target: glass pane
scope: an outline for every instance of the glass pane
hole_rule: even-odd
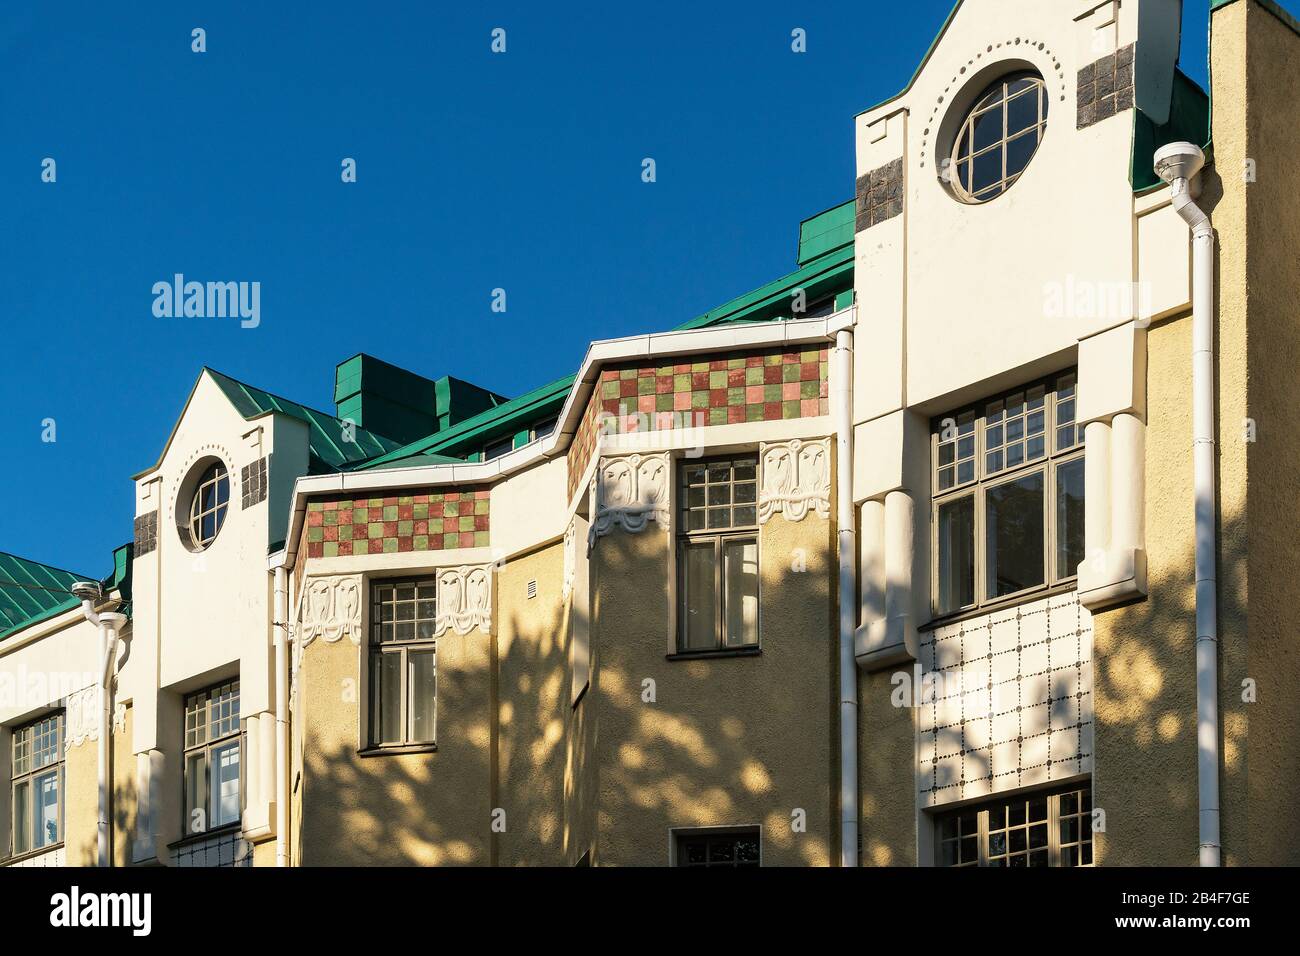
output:
[[[1006,147],[1007,175],[1014,175],[1023,171],[1031,160],[1038,146],[1039,134],[1035,131],[1025,134],[1009,142]]]
[[[372,656],[373,692],[373,713],[374,743],[397,743],[402,741],[401,710],[401,653],[384,653]]]
[[[240,742],[236,740],[213,749],[212,754],[212,784],[211,827],[217,827],[238,822],[241,814],[240,785]]]
[[[59,815],[58,772],[54,771],[36,778],[35,789],[37,800],[37,830],[35,836],[35,848],[54,845],[59,839]]]
[[[758,641],[758,549],[755,541],[736,540],[724,542],[724,575],[726,622],[726,645],[730,647],[757,645]]]
[[[434,652],[410,652],[408,664],[408,680],[410,723],[410,733],[408,738],[411,742],[430,743],[435,741],[436,689],[436,657]]]
[[[187,834],[200,833],[208,830],[207,811],[206,763],[206,753],[202,751],[187,755],[185,763],[185,816],[184,829]]]
[[[974,140],[974,150],[978,152],[992,146],[1002,139],[1003,133],[1002,125],[1003,121],[1002,110],[1000,106],[976,117],[973,124]]]
[[[757,866],[759,861],[759,843],[757,837],[742,837],[737,840],[736,847],[736,857],[738,865]]]
[[[30,791],[29,783],[25,781],[14,788],[14,807],[13,814],[14,828],[13,835],[14,853],[22,853],[32,849],[30,841],[32,826],[31,820]]]
[[[999,182],[1002,178],[1003,149],[999,147],[974,159],[971,192],[978,192]]]
[[[974,497],[968,496],[940,505],[938,511],[939,591],[939,614],[949,613],[974,603]]]
[[[684,650],[710,650],[718,645],[716,633],[717,597],[715,591],[715,547],[712,541],[700,544],[689,544],[683,547],[685,620],[683,622]]]
[[[1059,466],[1057,470],[1056,535],[1056,574],[1059,579],[1075,575],[1078,566],[1084,559],[1085,542],[1084,526],[1085,467],[1083,458]]]
[[[1039,97],[1033,92],[1029,92],[1009,100],[1007,104],[1007,135],[1012,136],[1038,124],[1038,115]]]
[[[990,598],[1005,596],[1044,583],[1043,472],[1035,472],[1016,481],[989,488],[985,491],[986,512],[985,516],[987,576],[986,594]]]

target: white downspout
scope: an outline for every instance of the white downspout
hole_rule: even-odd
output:
[[[275,696],[276,734],[275,752],[276,802],[276,867],[288,867],[289,816],[288,793],[288,765],[289,743],[288,700],[288,612],[286,570],[282,563],[274,568],[274,612]]]
[[[837,331],[831,374],[831,408],[837,439],[837,467],[836,482],[839,578],[840,769],[841,846],[840,866],[855,868],[858,864],[858,764],[857,741],[858,707],[857,669],[854,642],[858,612],[855,572],[856,540],[853,490],[852,411],[853,335],[850,330]]]
[[[1172,206],[1191,229],[1193,254],[1192,375],[1195,560],[1197,714],[1199,805],[1199,865],[1211,867],[1220,866],[1219,720],[1217,686],[1218,659],[1216,537],[1217,516],[1213,307],[1215,235],[1208,215],[1194,203],[1191,193],[1191,180],[1205,164],[1204,153],[1191,143],[1174,143],[1155,153],[1155,171],[1172,186]]]
[[[118,633],[126,620],[125,614],[111,612],[97,613],[94,605],[102,599],[102,589],[95,582],[79,582],[72,587],[72,593],[81,599],[82,612],[86,620],[99,629],[101,649],[101,666],[99,674],[99,728],[97,745],[97,867],[112,867],[112,858],[109,845],[110,757],[112,722],[112,669],[115,659]]]

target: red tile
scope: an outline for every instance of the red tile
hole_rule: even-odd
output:
[[[673,391],[673,376],[658,376],[656,379],[656,394],[665,394]]]
[[[464,548],[470,548],[474,547],[474,532],[461,532],[459,535],[459,547]]]
[[[396,506],[398,503],[398,497],[386,497],[382,499],[383,503],[383,506],[387,507]]]
[[[318,511],[310,511],[308,514],[308,526],[312,527],[323,526],[323,513]]]
[[[323,536],[325,541],[338,541],[338,527],[336,526],[326,526],[323,530]]]
[[[763,405],[764,411],[764,420],[772,421],[773,420],[781,420],[782,416],[782,402],[768,402]]]
[[[709,371],[723,371],[727,370],[727,360],[713,360],[709,362]]]
[[[414,550],[413,536],[403,536],[398,538],[398,552],[410,552]]]
[[[393,521],[383,522],[383,537],[393,537],[397,535],[397,522]]]
[[[773,365],[764,367],[764,384],[781,384],[783,376],[782,371],[782,366]]]
[[[368,540],[368,549],[367,553],[372,554],[379,554],[383,553],[383,540],[379,538]]]
[[[308,546],[308,556],[311,558],[318,558],[323,557],[323,542],[310,542]]]
[[[746,368],[758,367],[762,367],[764,363],[764,356],[760,354],[746,356]]]
[[[338,556],[352,556],[353,552],[353,541],[340,541],[338,544]]]
[[[413,505],[398,505],[398,520],[413,520]]]
[[[476,531],[485,531],[489,530],[489,515],[474,515],[474,527]]]
[[[727,391],[724,389],[715,389],[709,391],[709,405],[711,408],[718,407],[726,407],[727,403]]]
[[[437,502],[430,502],[429,507],[429,518],[440,517],[444,515],[445,506],[443,502],[439,501]]]
[[[764,391],[765,387],[760,385],[755,385],[746,387],[745,392],[745,404],[750,405],[762,404],[764,400]]]
[[[625,379],[620,381],[620,397],[625,398],[636,396],[638,391],[637,383],[635,379]]]
[[[692,390],[697,391],[709,390],[709,374],[706,372],[693,372],[691,380]]]
[[[740,405],[730,406],[727,410],[727,420],[729,424],[734,423],[741,423],[745,422],[746,418],[745,406]]]
[[[734,369],[728,371],[727,383],[729,387],[743,387],[746,383],[746,369]]]

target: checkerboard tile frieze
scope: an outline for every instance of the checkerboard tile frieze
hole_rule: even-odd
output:
[[[828,347],[793,350],[764,350],[725,357],[701,356],[694,361],[670,364],[638,363],[603,370],[569,451],[568,493],[571,501],[594,452],[602,428],[620,433],[815,417],[828,415]]]
[[[308,557],[312,558],[485,547],[489,546],[489,491],[486,487],[452,490],[441,490],[378,498],[326,497],[308,502],[306,537]]]
[[[934,807],[1061,779],[1093,770],[1092,624],[1089,612],[1078,603],[1076,593],[1070,592],[935,629],[921,639],[919,666],[923,675],[917,722],[918,742],[917,784],[923,806]]]

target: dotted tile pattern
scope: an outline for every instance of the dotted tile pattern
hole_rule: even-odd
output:
[[[918,786],[923,806],[934,807],[1090,772],[1093,764],[1092,615],[1079,604],[1073,591],[943,627],[924,635],[919,648],[924,687],[933,686],[933,693],[922,694],[918,715]]]
[[[595,450],[602,419],[613,415],[622,434],[650,428],[661,429],[818,417],[828,415],[828,347],[788,351],[773,349],[747,352],[721,358],[704,356],[693,362],[668,365],[640,363],[604,369],[568,452],[568,494],[571,501]]]
[[[489,546],[489,489],[478,488],[454,490],[443,489],[396,497],[355,499],[350,497],[324,498],[308,502],[306,532],[308,557],[312,558],[480,547]]]
[[[134,557],[143,557],[156,549],[157,545],[158,512],[156,510],[136,517],[134,523]]]

